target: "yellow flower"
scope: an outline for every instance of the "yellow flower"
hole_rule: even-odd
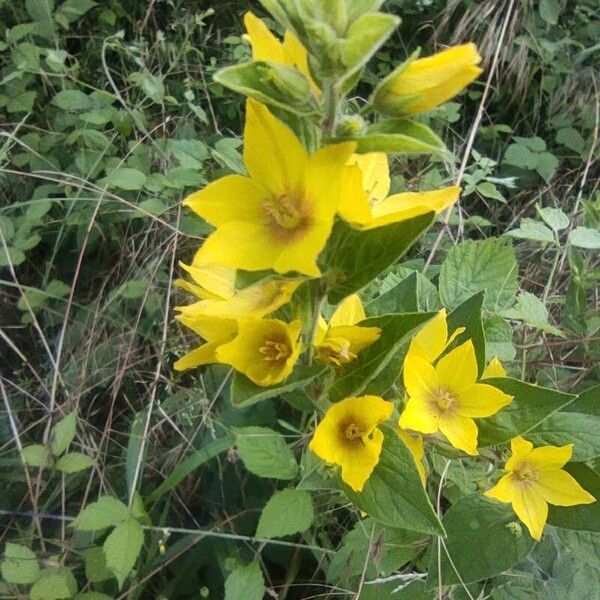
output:
[[[475,44],[469,43],[449,48],[432,56],[411,61],[399,68],[386,79],[376,94],[374,104],[380,111],[394,115],[403,114],[410,115],[431,110],[452,98],[478,77],[483,71],[477,65],[482,61]]]
[[[482,374],[481,379],[497,377],[506,377],[507,375],[506,371],[498,358],[494,356],[490,361],[484,370]]]
[[[333,364],[339,367],[356,360],[358,352],[370,345],[379,338],[381,331],[378,327],[363,327],[355,325],[366,318],[362,303],[358,295],[354,294],[342,301],[332,316],[328,325],[320,316],[314,341],[317,351],[317,357],[321,362]]]
[[[222,300],[232,298],[235,293],[235,287],[236,273],[235,269],[214,264],[207,264],[202,260],[199,250],[193,258],[191,265],[187,265],[181,262],[178,264],[192,277],[193,283],[182,279],[177,279],[175,282],[177,286],[190,292],[202,299],[218,299]]]
[[[340,201],[343,168],[356,146],[353,142],[328,145],[310,156],[292,131],[272,115],[266,107],[251,99],[247,103],[244,152],[244,161],[250,177],[235,175],[225,176],[186,198],[184,203],[216,228],[199,251],[201,262],[254,271],[272,269],[282,274],[293,271],[312,276],[321,275],[315,260],[327,242]]]
[[[247,38],[252,48],[252,56],[253,60],[271,62],[277,64],[295,67],[307,80],[314,95],[320,98],[321,92],[311,75],[308,64],[308,55],[306,50],[293,32],[286,30],[284,34],[283,42],[279,41],[270,31],[261,19],[249,11],[244,16],[244,22],[247,33]]]
[[[439,213],[455,203],[458,199],[461,188],[454,186],[428,192],[406,192],[388,196],[390,185],[389,168],[386,153],[368,153],[351,157],[347,168],[339,211],[342,218],[358,229],[367,230],[410,219],[429,212]]]
[[[486,496],[505,503],[511,503],[516,516],[526,525],[533,539],[540,540],[548,513],[548,504],[560,506],[570,506],[593,503],[596,499],[581,487],[579,483],[562,468],[570,459],[572,455],[573,443],[561,447],[553,446],[545,446],[534,448],[532,444],[520,436],[511,440],[512,455],[507,461],[504,469],[506,473],[495,486],[485,492]]]
[[[317,427],[309,447],[315,454],[328,463],[341,466],[341,479],[355,491],[360,492],[379,461],[384,437],[377,425],[389,419],[393,410],[393,404],[376,396],[363,396],[347,398],[331,406]]]
[[[446,309],[442,309],[420,329],[418,333],[412,338],[408,353],[409,352],[433,364],[437,359],[450,345],[459,335],[465,331],[464,327],[457,328],[449,337]]]
[[[301,345],[298,340],[301,330],[301,321],[294,321],[290,324],[274,319],[247,319],[240,322],[237,336],[229,343],[219,346],[216,351],[216,357],[218,362],[230,365],[245,375],[256,384],[264,387],[280,383],[290,375],[301,351]]]
[[[405,444],[413,456],[415,463],[423,485],[426,483],[426,470],[423,461],[425,454],[423,435],[415,434],[398,428],[397,432],[399,436]]]
[[[182,371],[200,366],[219,362],[216,355],[217,349],[222,345],[231,341],[237,333],[238,325],[236,321],[232,319],[203,315],[197,315],[191,316],[182,314],[177,316],[176,319],[196,333],[206,341],[206,343],[198,347],[185,355],[175,362],[173,366],[175,370]]]
[[[414,352],[408,352],[404,364],[404,383],[409,398],[399,420],[399,427],[429,434],[440,431],[453,446],[471,455],[476,455],[478,430],[473,418],[490,417],[512,401],[512,397],[487,384],[477,383],[477,363],[472,341],[468,340],[441,358],[435,366]]]

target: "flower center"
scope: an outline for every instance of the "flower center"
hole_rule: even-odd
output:
[[[331,363],[339,367],[340,367],[357,359],[357,355],[351,351],[351,346],[348,340],[341,338],[331,338],[319,346],[318,353],[319,358],[322,362]]]
[[[345,434],[346,438],[350,440],[354,440],[360,438],[363,433],[361,429],[356,423],[351,423],[346,426],[345,430]]]
[[[525,464],[515,470],[515,474],[519,481],[526,483],[533,483],[539,481],[539,472],[533,467],[529,465]]]
[[[265,361],[274,362],[285,360],[290,356],[290,347],[284,342],[273,340],[266,340],[263,345],[259,348],[259,352]]]
[[[445,390],[440,388],[436,392],[433,396],[433,401],[439,410],[444,412],[449,411],[456,405],[457,399],[454,395],[449,392]]]
[[[304,219],[302,203],[301,199],[296,196],[289,194],[284,194],[276,198],[268,198],[263,201],[263,209],[269,225],[288,231],[296,229],[303,223]]]

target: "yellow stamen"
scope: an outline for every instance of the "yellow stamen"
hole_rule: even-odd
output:
[[[263,209],[269,225],[288,231],[298,228],[304,222],[304,216],[302,210],[302,201],[298,197],[289,194],[285,194],[277,198],[269,198],[264,200]]]
[[[451,410],[456,403],[457,399],[454,395],[447,391],[443,389],[438,389],[436,393],[433,396],[433,400],[438,409],[442,411],[446,411]]]
[[[259,348],[259,351],[266,361],[272,361],[274,362],[286,359],[290,356],[290,349],[286,343],[272,340],[266,340],[263,346]]]
[[[362,431],[359,426],[354,423],[350,423],[345,429],[345,435],[349,440],[353,440],[362,437]]]

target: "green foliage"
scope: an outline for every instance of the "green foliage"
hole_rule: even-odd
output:
[[[28,584],[33,583],[38,579],[40,572],[39,565],[35,553],[30,549],[22,545],[11,543],[7,543],[4,552],[4,559],[0,565],[0,571],[3,577],[7,582],[17,584]]]
[[[314,511],[310,493],[302,490],[284,489],[275,493],[269,500],[263,510],[256,531],[256,537],[265,538],[281,537],[306,531],[312,523],[314,518]]]
[[[230,573],[225,582],[225,600],[235,600],[239,598],[246,598],[249,600],[262,600],[265,589],[262,571],[259,563],[255,561],[244,566],[239,566]]]

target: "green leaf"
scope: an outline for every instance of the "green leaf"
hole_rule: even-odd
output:
[[[343,484],[344,493],[357,508],[388,527],[419,531],[427,534],[444,535],[444,529],[437,516],[422,483],[412,454],[392,428],[383,426],[381,429],[385,437],[379,462],[360,493]]]
[[[132,420],[128,438],[127,446],[125,472],[126,478],[128,496],[132,493],[139,456],[142,446],[142,442],[144,431],[145,422],[147,417],[147,412],[143,411],[136,414]]]
[[[363,136],[355,138],[358,153],[383,152],[406,154],[422,154],[443,153],[446,149],[442,140],[426,125],[406,119],[385,119],[371,126]]]
[[[53,454],[57,457],[67,450],[67,449],[75,437],[77,421],[77,411],[74,410],[54,425],[51,435],[51,447]]]
[[[586,249],[600,249],[600,230],[584,227],[576,227],[571,233],[570,238],[570,242],[575,246]]]
[[[78,587],[74,576],[71,570],[67,568],[59,568],[48,571],[44,571],[38,581],[32,587],[30,591],[30,600],[59,600],[73,597],[77,593]]]
[[[285,381],[278,385],[267,387],[257,385],[241,373],[235,372],[233,378],[230,390],[231,403],[238,408],[244,408],[263,400],[281,395],[295,390],[299,388],[305,388],[312,382],[326,372],[327,368],[322,365],[313,365],[311,366],[299,366],[294,371]]]
[[[330,400],[334,402],[350,396],[359,396],[364,393],[384,393],[399,375],[404,354],[402,350],[407,348],[410,340],[416,328],[423,324],[433,316],[431,313],[406,313],[408,314],[388,315],[368,318],[360,322],[360,326],[371,327],[379,327],[381,331],[380,337],[372,344],[359,353],[357,360],[347,365],[343,372],[338,376],[331,386],[328,391]]]
[[[88,456],[78,452],[71,452],[63,456],[57,461],[56,466],[57,470],[70,474],[78,472],[89,468],[93,466],[93,460]]]
[[[94,583],[105,581],[112,578],[113,576],[112,572],[106,567],[106,561],[103,549],[99,547],[91,547],[86,550],[84,555],[85,561],[85,574],[88,581]]]
[[[124,190],[133,191],[141,190],[146,180],[146,175],[137,169],[123,167],[113,171],[107,175],[106,180],[108,187],[113,188],[119,188]]]
[[[529,432],[557,411],[566,406],[575,399],[573,395],[531,384],[510,378],[491,378],[485,380],[485,383],[493,386],[514,397],[513,401],[494,416],[476,420],[479,431],[479,446],[487,446],[507,442],[514,437]]]
[[[562,11],[562,9],[559,0],[540,0],[538,9],[540,15],[545,22],[551,25],[555,25],[558,23],[558,19]]]
[[[568,407],[568,411],[571,412],[583,413],[600,417],[600,383],[587,389],[580,393],[577,397]]]
[[[19,249],[14,247],[8,246],[8,257],[6,254],[4,247],[0,247],[0,267],[5,267],[11,264],[15,266],[22,264],[26,260],[26,256],[23,251]]]
[[[74,112],[93,109],[92,101],[89,96],[78,90],[62,90],[52,99],[52,103],[59,108],[66,111]]]
[[[337,304],[349,295],[360,290],[384,270],[400,258],[426,230],[434,220],[434,213],[429,213],[409,220],[366,231],[360,231],[353,229],[341,220],[336,222],[324,254],[325,273],[328,289],[328,299],[331,304]]]
[[[50,199],[45,198],[45,199],[34,200],[29,204],[25,213],[26,220],[35,220],[40,219],[48,213],[52,207],[52,203]]]
[[[508,525],[519,521],[509,505],[489,500],[477,493],[460,500],[447,511],[442,519],[447,535],[441,548],[441,563],[442,585],[451,585],[463,582],[466,584],[490,578],[507,570],[521,561],[531,552],[534,542],[524,527],[514,528]],[[433,551],[430,558],[428,584],[430,588],[438,587],[438,563],[437,544],[433,544]]]
[[[261,568],[258,561],[256,561],[244,566],[239,566],[230,573],[225,582],[225,593],[224,600],[262,600],[265,592],[265,586]]]
[[[282,537],[306,531],[312,523],[314,518],[314,511],[310,493],[306,491],[288,488],[275,493],[269,500],[261,513],[256,532],[256,538],[269,538]]]
[[[600,532],[600,502],[597,501],[591,504],[585,504],[569,507],[549,506],[548,523],[552,525],[566,529],[593,532]],[[570,463],[563,468],[572,475],[584,489],[594,496],[596,499],[600,499],[600,476],[591,468],[583,463]]]
[[[535,169],[542,178],[548,183],[554,176],[559,166],[559,160],[550,152],[543,152],[537,156]]]
[[[262,61],[250,61],[221,69],[213,76],[216,82],[236,92],[255,99],[264,104],[276,107],[282,110],[304,116],[319,114],[319,106],[312,93],[308,82],[302,74],[294,67]]]
[[[505,235],[517,238],[532,240],[542,242],[555,243],[556,240],[552,230],[542,223],[532,219],[526,218],[521,220],[519,227],[505,233]]]
[[[144,539],[144,533],[141,525],[134,518],[130,518],[117,526],[106,539],[103,545],[107,568],[111,570],[118,581],[119,589],[123,587],[124,581],[134,566],[140,554]]]
[[[506,203],[506,199],[497,188],[496,185],[488,181],[484,181],[476,186],[477,191],[485,197],[497,200],[502,203]]]
[[[50,463],[50,452],[47,447],[39,444],[35,444],[23,448],[22,455],[23,460],[28,466],[37,467],[47,467]]]
[[[288,446],[283,435],[271,429],[264,427],[251,426],[235,429],[236,443],[239,454],[247,470],[260,477],[288,480],[296,478],[298,466],[292,450]]]
[[[148,503],[156,502],[160,498],[166,493],[175,487],[191,473],[203,464],[229,448],[235,443],[235,438],[231,435],[227,435],[206,444],[203,448],[183,460],[163,482],[148,495],[146,499]]]
[[[556,232],[560,231],[568,227],[569,223],[569,217],[560,209],[547,207],[543,208],[536,207],[539,215],[550,228]]]
[[[529,292],[522,292],[519,296],[515,307],[502,312],[502,316],[512,319],[517,319],[522,320],[528,325],[557,336],[564,337],[564,334],[558,329],[550,324],[548,320],[548,310],[542,301],[533,294]]]
[[[486,240],[477,241],[467,240],[449,250],[441,268],[439,286],[442,303],[448,308],[453,309],[476,293],[485,290],[484,308],[496,312],[512,304],[517,290],[518,265],[511,244],[500,238],[490,238]]]
[[[563,145],[577,153],[581,153],[585,146],[585,140],[577,130],[571,127],[566,127],[559,129],[556,133],[556,142]]]
[[[35,553],[27,547],[17,544],[7,542],[5,548],[4,559],[0,565],[0,572],[5,581],[12,584],[30,584],[34,582],[38,579],[40,572],[39,565]]]
[[[369,314],[374,315],[378,315],[396,313],[417,312],[419,308],[418,297],[418,272],[414,271],[391,288],[366,304],[366,309]]]
[[[578,462],[591,460],[600,456],[600,416],[572,412],[560,411],[553,414],[534,429],[526,434],[527,439],[536,445],[552,445],[561,446],[573,443],[573,460]]]
[[[81,593],[76,596],[74,600],[113,600],[112,597],[102,593],[96,592],[84,592],[86,593]]]
[[[108,527],[118,525],[129,518],[129,509],[120,501],[110,496],[102,496],[95,502],[87,506],[80,514],[75,521],[74,526],[78,531],[98,531]]]

